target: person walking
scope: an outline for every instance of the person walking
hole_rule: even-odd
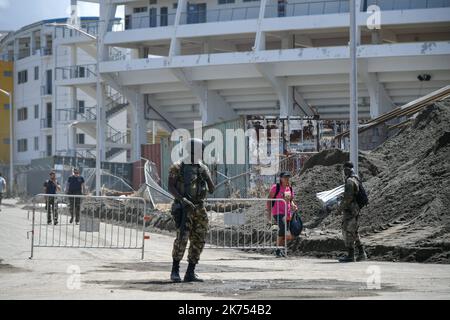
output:
[[[47,219],[47,223],[50,224],[52,223],[52,216],[54,225],[58,225],[58,214],[57,203],[55,206],[56,198],[56,193],[61,191],[61,188],[56,178],[56,173],[52,170],[49,175],[50,176],[49,180],[45,181],[44,186],[44,193],[49,196],[46,196]]]
[[[276,257],[284,257],[285,253],[279,248],[285,246],[286,239],[291,239],[286,236],[286,230],[289,230],[289,223],[292,216],[292,212],[298,211],[298,208],[294,201],[294,191],[290,183],[291,174],[286,171],[280,173],[279,177],[280,179],[279,183],[273,184],[269,193],[269,199],[281,199],[285,201],[267,201],[267,216],[270,221],[274,221],[278,227],[278,231],[277,246],[280,247],[276,250]]]
[[[85,194],[85,182],[84,178],[80,174],[79,169],[75,168],[73,170],[73,175],[69,177],[67,182],[66,189],[66,194],[74,196],[69,198],[69,207],[71,216],[70,223],[72,223],[75,215],[75,223],[79,225],[80,217],[81,197],[78,196]]]
[[[2,209],[2,201],[3,195],[6,191],[6,181],[3,177],[1,171],[0,174],[0,212]]]

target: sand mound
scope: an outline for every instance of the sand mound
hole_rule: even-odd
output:
[[[361,176],[369,193],[369,205],[361,211],[361,230],[366,242],[373,247],[381,246],[396,248],[406,248],[397,255],[402,260],[435,261],[449,262],[450,256],[448,252],[450,244],[450,99],[429,107],[417,116],[414,122],[387,141],[374,151],[360,155]],[[327,190],[342,184],[341,166],[348,158],[348,154],[338,151],[326,151],[312,158],[311,163],[295,181],[298,200],[302,206],[304,219],[308,227],[328,231],[340,231],[341,217],[332,212],[324,212],[315,197],[316,192]],[[374,250],[373,254],[381,253],[386,254],[385,250]],[[411,248],[416,248],[421,257],[416,256]],[[300,249],[306,246],[298,244],[293,247]],[[424,247],[439,249],[428,250],[424,253]]]

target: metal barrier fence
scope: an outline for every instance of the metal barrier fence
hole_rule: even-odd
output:
[[[34,248],[83,248],[106,249],[139,249],[142,253],[142,259],[144,259],[144,250],[146,237],[145,232],[145,221],[148,221],[145,200],[141,198],[125,197],[89,196],[67,195],[60,194],[54,195],[38,194],[33,199],[31,241],[31,260],[34,254]]]
[[[278,234],[273,226],[273,222],[279,223],[272,218],[268,220],[266,205],[267,201],[275,201],[275,206],[284,206],[284,213],[287,209],[287,204],[285,200],[281,199],[241,198],[227,199],[216,199],[207,199],[206,206],[208,213],[209,225],[205,248],[220,249],[284,249],[287,255],[287,240],[282,246],[277,243]],[[284,235],[287,235],[288,227],[284,220]]]

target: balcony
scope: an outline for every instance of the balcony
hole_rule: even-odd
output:
[[[97,64],[88,64],[86,65],[80,65],[63,67],[59,67],[55,68],[56,76],[56,80],[62,80],[85,79],[95,79],[97,76]]]
[[[117,19],[117,18],[112,21],[109,30],[114,31],[121,31],[133,29],[151,28],[158,27],[173,26],[175,21],[175,14],[166,14],[160,15],[155,14],[151,15],[135,17],[132,16],[128,18],[128,17],[124,20]]]
[[[400,10],[421,9],[442,8],[446,7],[450,7],[450,0],[365,0],[366,4],[362,9],[365,12],[370,5],[377,5],[382,10]]]
[[[51,129],[52,127],[52,118],[50,117],[45,118],[41,119],[41,129]]]
[[[217,22],[232,21],[253,19],[257,19],[259,16],[260,6],[251,6],[247,7],[225,8],[209,10],[204,10],[200,9],[196,11],[184,12],[181,16],[180,24],[193,24],[202,23]]]
[[[52,48],[50,47],[46,48],[41,48],[40,51],[41,56],[51,56],[52,54]]]
[[[84,34],[76,30],[70,29],[64,26],[57,26],[55,29],[55,38],[58,39],[70,39],[76,37],[80,37],[85,36]],[[94,21],[92,22],[84,22],[80,25],[80,29],[89,34],[93,36],[97,36],[99,28],[98,29],[99,23],[98,21]]]
[[[276,5],[267,5],[265,12],[265,18],[286,17],[302,16],[319,15],[345,13],[349,13],[349,0],[337,0],[335,1],[313,1],[309,2],[287,3],[280,3]]]
[[[264,18],[276,18],[320,15],[349,13],[349,0],[313,0],[290,3],[267,4]],[[180,20],[181,25],[244,20],[258,19],[261,6],[257,6],[211,9],[204,7],[200,7],[196,10],[182,13]],[[175,19],[175,13],[161,15],[153,14],[138,17],[134,16],[128,17],[124,20],[115,19],[110,22],[109,31],[120,31],[136,29],[162,27],[174,25]],[[450,7],[450,0],[363,0],[362,3],[361,11],[366,12],[368,7],[372,5],[377,5],[383,10],[402,10],[439,8]]]
[[[43,85],[41,87],[41,96],[48,96],[52,95],[52,88],[51,86]]]

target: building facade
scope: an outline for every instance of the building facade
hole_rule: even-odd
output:
[[[24,77],[33,78],[36,65],[24,52],[31,51],[41,42],[41,48],[46,49],[51,39],[53,51],[54,80],[53,87],[56,91],[47,97],[41,95],[41,114],[38,118],[44,119],[44,128],[35,120],[23,129],[30,141],[32,132],[40,131],[39,150],[26,151],[35,155],[52,149],[53,153],[84,147],[86,153],[92,153],[97,145],[103,161],[126,153],[126,160],[139,161],[141,145],[146,143],[150,124],[155,121],[168,132],[178,128],[192,129],[194,121],[201,121],[205,125],[255,115],[280,117],[317,116],[325,120],[344,120],[349,118],[349,0],[177,0],[89,0],[100,6],[98,21],[84,21],[73,16],[77,29],[60,23],[50,28],[51,36],[38,38],[28,31],[28,41],[18,37],[8,47],[20,60],[15,62],[15,83]],[[358,90],[359,120],[371,119],[450,83],[450,0],[356,0],[358,32]],[[45,128],[47,103],[51,103],[55,114],[59,108],[77,109],[78,100],[86,100],[85,108],[93,107],[86,115],[60,123],[62,127],[84,133],[94,140],[80,144],[74,134],[60,136],[65,129]],[[39,86],[51,85],[46,79],[47,66],[40,69]],[[17,85],[18,96],[24,96],[29,90],[26,83]],[[117,6],[125,6],[124,19],[116,18]],[[17,107],[33,105],[33,101],[16,101]],[[126,120],[114,117],[125,110]],[[18,158],[23,160],[30,155],[18,154]],[[86,59],[77,56],[79,51],[85,53]],[[78,0],[72,0],[75,8]],[[28,75],[21,73],[26,68]]]
[[[96,94],[88,90],[83,90],[74,86],[65,84],[58,87],[58,81],[62,81],[65,76],[92,77],[90,66],[96,63],[96,56],[90,49],[82,46],[68,45],[61,41],[63,38],[53,24],[67,23],[68,18],[41,21],[25,27],[4,37],[0,43],[0,57],[2,68],[9,68],[14,70],[12,77],[0,79],[10,79],[14,89],[14,164],[23,165],[29,164],[31,160],[43,158],[55,155],[84,157],[91,158],[95,157],[96,135],[91,128],[96,116]],[[127,135],[127,111],[123,108],[119,108],[105,125],[109,131],[117,135],[122,134]],[[121,148],[108,155],[107,161],[126,162],[127,158],[126,149]],[[83,17],[78,20],[86,29],[93,23],[98,23],[98,17]],[[67,66],[77,63],[77,67],[66,74]],[[8,111],[2,106],[2,123]],[[4,101],[5,97],[0,97],[0,101]]]

